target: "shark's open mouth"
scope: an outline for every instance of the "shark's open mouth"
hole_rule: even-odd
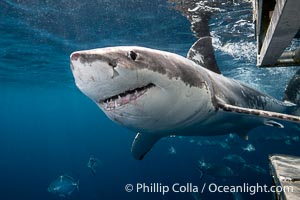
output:
[[[113,110],[123,105],[127,104],[131,101],[135,100],[141,96],[146,93],[147,90],[156,86],[152,83],[149,83],[148,85],[130,90],[124,92],[113,96],[103,100],[100,100],[99,103],[103,104],[106,111],[107,109],[108,111]]]

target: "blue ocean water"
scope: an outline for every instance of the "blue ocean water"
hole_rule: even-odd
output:
[[[159,183],[170,186],[177,182],[183,185],[190,183],[201,186],[205,183],[216,183],[222,185],[261,184],[271,186],[271,178],[268,171],[268,154],[283,153],[299,156],[299,127],[292,127],[282,130],[272,129],[263,127],[250,132],[250,141],[245,141],[232,136],[187,138],[168,138],[160,141],[143,161],[137,161],[132,158],[130,150],[135,134],[113,123],[98,109],[96,105],[76,88],[69,66],[69,56],[72,51],[101,47],[125,45],[139,45],[168,51],[184,55],[197,39],[190,29],[190,22],[176,10],[172,9],[166,0],[147,1],[143,0],[93,0],[89,1],[67,0],[54,1],[24,0],[1,0],[0,5],[0,134],[0,199],[60,199],[46,190],[49,184],[59,176],[65,174],[80,180],[79,190],[66,199],[196,199],[190,192],[177,193],[171,192],[164,195],[160,193],[126,192],[124,188],[126,184],[150,183]],[[251,3],[223,6],[210,22],[218,63],[224,75],[244,82],[281,100],[285,86],[295,71],[295,68],[265,69],[257,69],[255,65],[255,47],[254,29],[251,19]],[[201,178],[197,169],[198,159],[214,165],[229,165],[236,174],[231,177],[221,178],[205,175]],[[243,157],[249,165],[262,167],[266,172],[258,172],[224,161],[223,158],[230,154],[237,154]],[[233,199],[232,193],[212,193],[205,191],[198,199]],[[101,161],[96,174],[92,174],[87,165],[90,155],[94,155]],[[261,193],[254,195],[242,193],[243,199],[270,199],[272,195],[268,193]],[[255,147],[255,151],[249,152],[241,149],[251,144]],[[226,143],[231,137],[235,138],[233,144]],[[176,150],[176,154],[169,153],[172,146]]]

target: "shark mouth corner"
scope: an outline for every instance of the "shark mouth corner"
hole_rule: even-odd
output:
[[[152,83],[150,83],[146,85],[145,86],[126,91],[122,93],[112,96],[103,100],[99,100],[99,104],[103,105],[104,109],[107,111],[111,111],[120,107],[133,101],[137,99],[144,94],[151,88],[155,87],[156,86]]]

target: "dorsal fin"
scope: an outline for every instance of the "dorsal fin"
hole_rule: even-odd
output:
[[[197,40],[192,46],[188,52],[187,57],[189,59],[202,66],[203,67],[208,69],[216,73],[221,74],[221,72],[218,67],[216,61],[212,44],[212,38],[209,36],[205,37],[203,37]]]

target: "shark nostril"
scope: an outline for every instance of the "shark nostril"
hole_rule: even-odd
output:
[[[107,63],[109,64],[108,65],[114,68],[117,67],[117,62],[115,61],[111,61]]]
[[[119,74],[116,70],[115,68],[117,67],[118,63],[117,64],[117,59],[113,60],[112,60],[108,62],[108,65],[112,67],[113,71],[113,74],[111,78],[115,78],[115,77],[119,76]]]

